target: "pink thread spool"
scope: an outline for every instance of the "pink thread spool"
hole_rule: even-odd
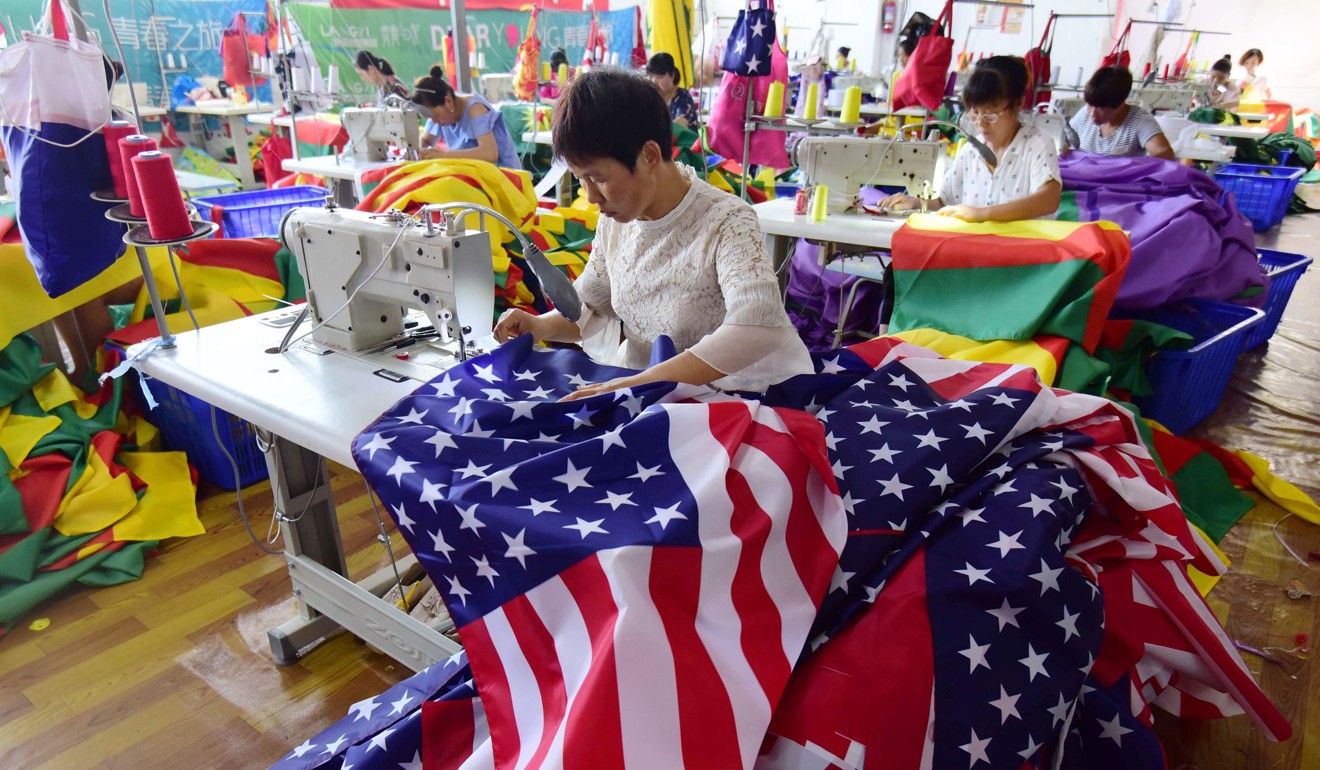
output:
[[[120,140],[132,135],[136,132],[136,127],[132,122],[117,120],[107,124],[103,130],[103,134],[116,198],[128,198],[128,190],[122,156],[119,147]]]
[[[119,146],[131,212],[132,216],[141,218],[146,216],[132,162],[133,158],[142,152],[158,150],[155,140],[147,136],[139,134],[135,134],[120,140]]]

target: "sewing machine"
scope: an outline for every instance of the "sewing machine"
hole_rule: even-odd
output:
[[[281,225],[281,239],[294,255],[305,282],[313,329],[310,339],[326,353],[337,352],[369,360],[397,377],[425,381],[477,351],[474,342],[491,334],[494,311],[491,235],[483,229],[458,229],[468,219],[430,211],[419,218],[392,211],[381,215],[332,207],[293,209]],[[424,315],[431,328],[424,325],[410,310]]]
[[[400,148],[407,159],[416,159],[420,146],[420,131],[417,117],[406,110],[392,107],[369,107],[365,108],[346,108],[340,114],[340,120],[349,137],[348,152],[353,159],[360,161],[381,161],[390,159],[388,147],[392,144]]]
[[[801,170],[810,185],[826,185],[830,191],[841,196],[831,195],[827,213],[840,213],[852,207],[862,185],[902,185],[914,196],[930,192],[923,189],[924,183],[935,180],[937,164],[945,151],[940,141],[910,140],[895,140],[891,137],[809,136],[800,140],[793,149],[793,161]]]

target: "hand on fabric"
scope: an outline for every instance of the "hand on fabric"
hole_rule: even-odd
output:
[[[897,210],[902,210],[917,209],[921,202],[916,198],[907,195],[903,193],[894,193],[880,200],[878,205],[882,208]]]
[[[535,341],[540,342],[543,338],[540,333],[538,317],[518,309],[510,309],[503,313],[496,325],[493,335],[497,342],[503,343],[526,333],[531,333]]]
[[[985,221],[987,216],[985,208],[979,207],[975,207],[964,204],[956,204],[943,207],[937,213],[938,215],[952,217],[971,222],[976,222]]]
[[[427,148],[419,151],[419,158],[424,160],[435,159],[441,159],[447,157],[447,152],[448,151],[436,148]]]
[[[618,378],[600,383],[593,383],[579,386],[577,391],[562,398],[560,402],[565,402],[583,399],[593,396],[638,386],[645,382],[641,379],[643,374]]]

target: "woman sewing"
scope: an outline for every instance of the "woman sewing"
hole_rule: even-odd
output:
[[[377,56],[366,50],[358,50],[354,56],[354,67],[359,77],[378,91],[378,100],[383,100],[384,96],[395,95],[406,98],[408,93],[405,85],[397,78],[391,64],[385,59]]]
[[[1240,88],[1242,95],[1241,101],[1253,103],[1258,103],[1273,97],[1267,78],[1257,73],[1257,69],[1263,62],[1263,52],[1257,48],[1252,48],[1243,54],[1239,61],[1240,65],[1247,71],[1241,83]]]
[[[1232,64],[1231,57],[1226,54],[1212,65],[1209,84],[1209,106],[1229,111],[1237,111],[1242,96],[1239,87],[1231,79]]]
[[[597,356],[602,362],[642,370],[635,375],[582,386],[569,400],[659,381],[671,381],[757,391],[793,375],[813,371],[809,355],[788,319],[755,212],[748,204],[705,183],[690,168],[672,162],[671,114],[658,90],[641,75],[608,66],[578,75],[558,101],[553,114],[553,150],[582,182],[588,201],[599,207],[601,215],[591,258],[575,285],[583,303],[583,317],[574,323],[555,311],[538,317],[513,309],[501,318],[494,335],[501,342],[529,332],[537,341],[603,341],[610,354]],[[652,344],[662,335],[669,336],[680,353],[667,361],[648,367]]]
[[[506,168],[520,169],[521,165],[511,136],[500,112],[479,94],[458,94],[444,79],[442,66],[433,66],[429,76],[417,79],[411,101],[428,110],[431,115],[424,128],[423,146],[436,137],[444,138],[446,149],[429,147],[420,152],[421,159],[447,158],[452,159],[484,160]]]
[[[668,107],[672,122],[695,131],[698,124],[698,111],[690,92],[686,89],[679,86],[680,73],[671,54],[662,52],[653,55],[646,65],[646,71],[651,80],[660,91]]]
[[[1077,113],[1070,122],[1080,140],[1080,150],[1110,156],[1149,156],[1171,160],[1175,157],[1172,147],[1152,115],[1144,109],[1127,103],[1133,81],[1131,73],[1126,67],[1110,66],[1099,68],[1085,85],[1084,96],[1088,109]]]
[[[1054,142],[1033,126],[1023,124],[1019,116],[1028,80],[1024,63],[1019,58],[1002,56],[981,61],[968,80],[962,94],[965,116],[998,161],[992,169],[971,142],[962,145],[943,178],[939,196],[929,203],[938,214],[970,221],[1007,221],[1037,218],[1056,212],[1063,191]],[[921,205],[919,200],[901,192],[881,199],[880,206],[895,209],[913,209]]]

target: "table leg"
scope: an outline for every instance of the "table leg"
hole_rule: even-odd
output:
[[[319,455],[285,439],[275,437],[266,457],[276,510],[284,513],[281,528],[293,592],[299,603],[299,616],[267,632],[276,663],[286,665],[293,663],[302,652],[342,627],[416,671],[454,655],[460,648],[455,642],[379,599],[395,582],[393,570],[386,567],[356,584],[349,577],[325,463]],[[400,572],[411,569],[417,560],[411,556],[399,561]]]
[[[257,185],[252,164],[249,145],[247,138],[244,116],[240,115],[232,115],[227,118],[241,185],[244,190],[256,189]]]

